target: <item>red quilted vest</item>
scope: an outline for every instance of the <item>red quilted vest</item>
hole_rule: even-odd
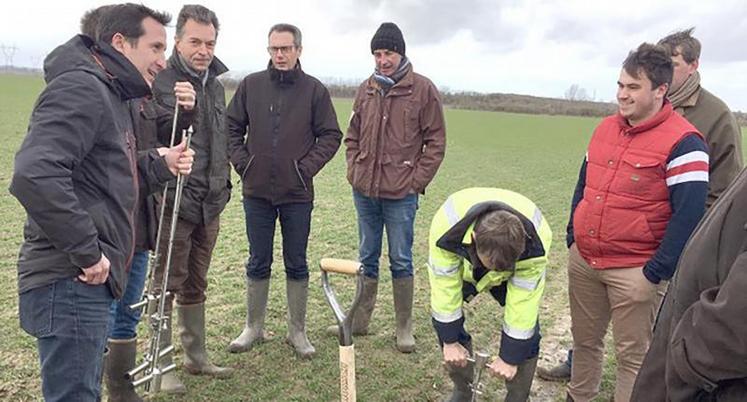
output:
[[[661,110],[639,126],[633,127],[619,114],[605,118],[596,129],[589,144],[587,158],[586,182],[583,198],[577,206],[573,216],[574,237],[580,254],[595,269],[631,267],[641,267],[653,256],[663,238],[671,213],[668,189],[665,176],[668,157],[675,146],[686,136],[693,133],[700,135],[696,128],[673,110],[670,102],[665,102]]]

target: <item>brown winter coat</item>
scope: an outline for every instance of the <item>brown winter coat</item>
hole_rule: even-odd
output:
[[[709,189],[706,207],[712,206],[715,201],[726,189],[743,168],[741,140],[741,131],[734,116],[726,104],[713,94],[701,87],[676,110],[680,113],[705,136],[709,149]]]
[[[659,315],[652,344],[639,372],[631,400],[641,402],[662,401],[744,401],[747,397],[747,262],[747,170],[744,170],[709,211],[691,237],[682,254],[678,267]]]
[[[435,175],[443,159],[445,151],[445,125],[442,107],[437,89],[429,79],[412,71],[411,65],[405,76],[384,95],[378,83],[371,77],[360,85],[353,106],[353,112],[345,140],[347,165],[347,177],[353,189],[369,197],[391,199],[402,199],[410,193],[423,193]]]

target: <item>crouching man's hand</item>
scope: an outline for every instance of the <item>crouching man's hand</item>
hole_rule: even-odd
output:
[[[449,365],[457,367],[465,367],[468,361],[469,353],[462,345],[457,342],[443,345],[444,362]]]
[[[508,381],[512,380],[517,373],[518,367],[514,365],[509,364],[505,362],[498,356],[493,362],[488,365],[488,367],[493,375],[497,377],[501,377]]]

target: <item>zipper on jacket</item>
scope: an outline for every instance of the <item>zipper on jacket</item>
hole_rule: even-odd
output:
[[[129,221],[131,233],[131,247],[125,265],[125,273],[128,273],[136,247],[135,226],[135,216],[139,201],[139,194],[138,177],[136,157],[137,154],[136,145],[130,140],[135,138],[126,130],[125,132],[127,152],[127,155],[133,177],[133,191],[135,203],[129,215]]]
[[[304,190],[308,192],[308,188],[305,182],[298,166],[298,163],[295,159],[294,161],[294,165],[297,175],[303,186]]]

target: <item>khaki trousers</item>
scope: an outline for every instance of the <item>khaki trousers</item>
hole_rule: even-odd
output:
[[[656,285],[648,281],[643,274],[641,267],[623,268],[594,269],[581,257],[574,243],[569,251],[568,273],[569,277],[569,295],[574,349],[571,380],[568,386],[568,392],[575,402],[591,401],[599,392],[604,358],[604,338],[611,319],[617,366],[614,402],[629,402],[635,379],[651,341],[655,316],[666,288],[666,281]]]
[[[206,224],[196,224],[178,217],[173,246],[171,264],[168,281],[167,289],[176,295],[178,305],[192,305],[206,302],[207,275],[220,227],[220,220],[217,216],[213,221]],[[159,253],[160,260],[155,275],[155,287],[160,289],[166,262],[173,206],[167,205],[165,213]]]

